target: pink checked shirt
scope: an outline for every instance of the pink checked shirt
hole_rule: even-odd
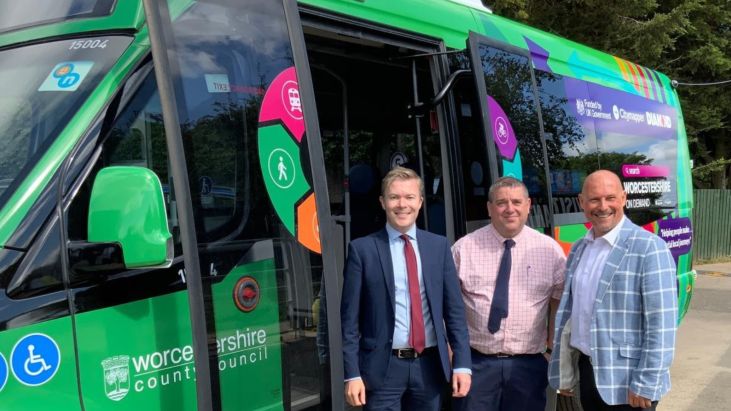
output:
[[[465,303],[471,347],[483,353],[529,354],[544,352],[547,340],[547,322],[550,298],[560,299],[563,289],[566,258],[560,246],[551,238],[526,226],[514,239],[515,245],[511,251],[512,264],[509,285],[509,315],[502,323],[500,330],[492,335],[487,328],[490,306],[500,262],[504,249],[504,240],[491,224],[467,235],[456,242],[452,249]]]

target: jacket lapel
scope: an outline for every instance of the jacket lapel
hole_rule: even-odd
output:
[[[374,238],[374,239],[381,264],[385,282],[390,302],[393,310],[395,311],[395,291],[393,267],[387,231],[383,228]]]
[[[628,238],[631,231],[631,223],[629,219],[626,219],[621,229],[616,242],[609,254],[602,272],[598,286],[596,298],[599,304],[601,303],[611,282],[614,275],[621,264],[622,260],[627,254],[628,247],[627,244]]]

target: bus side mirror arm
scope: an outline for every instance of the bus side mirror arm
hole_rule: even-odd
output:
[[[81,241],[73,241],[68,243],[68,253],[69,265],[74,281],[92,276],[117,274],[126,270],[122,246],[118,243],[93,243]]]

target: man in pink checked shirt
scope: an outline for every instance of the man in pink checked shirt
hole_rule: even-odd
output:
[[[466,397],[453,399],[453,409],[459,411],[495,410],[504,411],[541,411],[545,409],[547,380],[547,362],[553,342],[554,320],[564,283],[565,257],[561,247],[551,238],[525,225],[530,209],[531,202],[526,186],[520,181],[511,177],[499,178],[489,189],[487,207],[492,223],[461,238],[452,248],[465,304],[470,340],[472,363],[472,389]]]

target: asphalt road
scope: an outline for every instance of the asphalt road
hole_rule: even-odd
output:
[[[675,357],[671,372],[671,392],[659,402],[658,411],[665,411],[731,410],[731,263],[721,264],[705,265],[694,267],[698,272],[695,290],[689,311],[678,330]]]

